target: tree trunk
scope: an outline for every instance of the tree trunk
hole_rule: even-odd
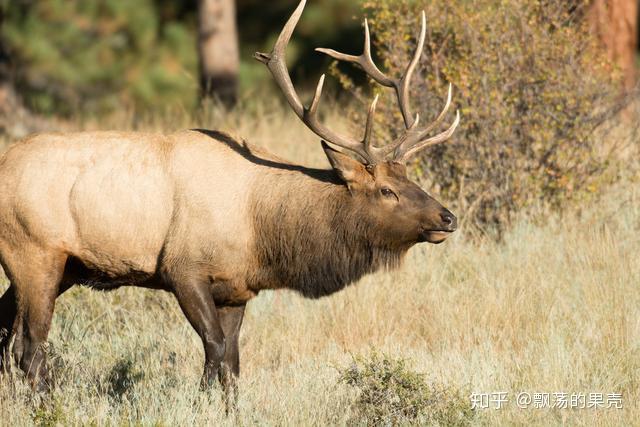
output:
[[[237,86],[239,63],[238,40],[236,25],[236,14],[234,0],[198,0],[198,48],[200,64],[200,82],[201,98],[217,98],[230,108],[235,104],[237,97]]]
[[[590,15],[590,19],[593,29],[603,44],[608,53],[609,59],[619,66],[624,76],[624,88],[630,90],[635,86],[637,75],[636,61],[638,37],[638,0],[593,0]]]

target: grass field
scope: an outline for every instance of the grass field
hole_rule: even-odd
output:
[[[200,342],[170,294],[130,288],[103,294],[78,287],[59,299],[49,340],[57,386],[49,398],[34,397],[22,381],[0,378],[0,425],[119,425],[123,424],[164,425],[242,424],[247,425],[337,425],[355,422],[357,390],[339,381],[339,371],[350,364],[353,356],[382,352],[393,358],[406,358],[411,369],[423,373],[430,384],[441,384],[465,396],[464,405],[471,405],[471,393],[507,392],[509,400],[502,409],[475,410],[471,425],[631,425],[640,421],[640,219],[640,184],[629,180],[610,189],[601,201],[559,214],[544,211],[535,222],[524,213],[500,243],[471,236],[463,228],[441,246],[422,245],[412,250],[399,271],[374,275],[331,297],[311,302],[289,292],[265,292],[249,303],[241,338],[241,373],[238,413],[227,418],[218,390],[206,395],[197,390],[203,356]],[[214,113],[206,126],[226,128],[289,159],[309,165],[325,165],[317,139],[283,114],[265,109],[251,112],[249,122],[238,117],[219,119]],[[519,409],[515,401],[518,392],[541,393],[622,393],[623,409]],[[193,125],[186,119],[140,123],[122,117],[113,123],[85,123],[82,127],[147,127],[173,129]],[[0,284],[2,292],[8,285],[5,279]]]

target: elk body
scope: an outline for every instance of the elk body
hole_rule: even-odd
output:
[[[451,97],[434,125],[418,130],[418,118],[409,113],[408,84],[424,43],[424,16],[416,54],[400,80],[389,79],[374,66],[370,56],[368,28],[363,56],[355,57],[324,50],[333,57],[357,63],[379,83],[396,89],[407,132],[386,147],[371,144],[371,129],[375,105],[373,101],[362,142],[334,133],[319,122],[316,115],[322,87],[322,79],[310,108],[303,107],[291,83],[283,59],[286,46],[305,5],[302,1],[284,28],[271,54],[257,54],[257,58],[266,63],[295,113],[320,137],[345,150],[341,153],[322,142],[332,169],[322,170],[293,165],[217,131],[191,130],[168,135],[112,132],[92,132],[36,135],[12,146],[0,160],[0,262],[11,284],[0,300],[0,364],[6,364],[10,354],[35,387],[47,387],[46,357],[42,345],[46,341],[57,297],[76,283],[107,291],[123,285],[161,289],[173,293],[189,322],[203,341],[205,358],[202,386],[210,386],[217,376],[226,388],[239,372],[238,336],[246,303],[262,290],[288,288],[312,298],[331,294],[379,268],[396,266],[410,246],[423,241],[439,243],[456,228],[456,217],[406,177],[406,157],[425,147],[448,139],[459,121],[438,136],[426,136],[445,115]]]

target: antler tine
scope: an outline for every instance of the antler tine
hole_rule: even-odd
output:
[[[443,109],[434,121],[421,131],[421,138],[425,136],[429,132],[435,128],[445,117],[450,107],[452,99],[452,85],[453,84],[449,83],[448,90],[447,100]]]
[[[316,113],[322,93],[323,86],[324,84],[325,74],[322,74],[319,80],[310,106],[307,110],[307,114],[311,114],[312,115]]]
[[[420,115],[416,114],[412,125],[399,137],[393,142],[384,146],[379,148],[380,153],[382,157],[386,157],[389,153],[393,152],[408,141],[410,140],[414,140],[417,133],[416,129],[419,123]],[[394,160],[396,157],[394,154]]]
[[[375,159],[372,154],[366,151],[362,142],[347,136],[340,135],[324,126],[318,119],[317,111],[324,81],[324,74],[320,79],[311,104],[309,108],[304,107],[292,83],[285,60],[286,48],[306,4],[306,0],[301,0],[282,30],[271,53],[271,54],[256,52],[253,57],[267,65],[276,83],[283,93],[289,104],[297,115],[307,127],[323,139],[331,143],[353,152],[363,159],[367,163],[375,163]]]
[[[296,92],[289,75],[285,60],[285,51],[294,30],[297,24],[305,6],[306,0],[301,1],[283,28],[270,54],[258,52],[254,53],[254,58],[267,65],[277,83],[280,87],[288,102],[298,117],[303,118],[304,108]]]
[[[366,152],[370,152],[372,148],[371,145],[371,138],[374,120],[375,111],[379,96],[376,95],[370,106],[367,117],[364,137],[363,138],[363,142],[364,148]]]
[[[391,144],[388,145],[389,151],[386,151],[385,155],[395,150],[394,155],[394,159],[399,160],[403,155],[403,153],[414,153],[422,149],[441,141],[436,139],[442,135],[447,134],[448,130],[432,138],[426,139],[431,142],[428,144],[421,143],[435,127],[439,125],[446,115],[450,107],[452,99],[452,85],[450,82],[448,90],[447,100],[444,107],[435,120],[423,129],[419,131],[411,132],[415,128],[417,124],[419,116],[417,115],[414,123],[410,129],[403,135]],[[452,130],[450,129],[452,134],[459,120],[459,112]],[[412,150],[412,146],[416,146],[417,150]]]
[[[395,87],[396,82],[388,77],[380,71],[373,61],[371,54],[370,35],[367,19],[364,20],[365,38],[363,52],[362,54],[358,56],[350,55],[338,52],[332,49],[324,48],[317,48],[314,50],[325,54],[337,60],[353,63],[358,65],[372,78],[381,85],[388,87]]]
[[[421,17],[421,30],[415,52],[402,77],[397,80],[388,77],[380,71],[373,61],[371,54],[370,32],[367,19],[364,20],[365,38],[363,53],[358,56],[350,55],[338,52],[332,49],[322,48],[317,48],[316,51],[326,54],[334,59],[357,64],[375,81],[385,87],[391,87],[395,89],[400,109],[407,129],[411,127],[414,119],[409,106],[409,86],[412,75],[419,60],[423,50],[426,33],[426,15],[423,10]]]
[[[460,116],[459,111],[456,111],[456,118],[450,127],[445,131],[433,137],[425,139],[417,138],[410,138],[412,142],[403,147],[404,144],[399,147],[394,156],[395,161],[402,162],[406,162],[409,157],[421,150],[427,147],[441,143],[449,139],[459,124],[460,120]],[[420,137],[424,137],[424,132],[420,132]]]
[[[409,88],[412,75],[417,65],[422,54],[426,35],[426,15],[424,11],[422,11],[421,18],[421,29],[416,48],[412,59],[408,65],[404,74],[395,86],[397,93],[400,109],[405,122],[405,126],[408,130],[413,123],[413,116],[410,111],[409,100]]]

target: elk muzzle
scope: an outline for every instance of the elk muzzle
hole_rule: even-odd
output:
[[[451,233],[457,229],[457,219],[453,213],[443,207],[439,214],[439,222],[437,226],[423,227],[420,234],[420,242],[427,242],[437,244],[442,243]]]

